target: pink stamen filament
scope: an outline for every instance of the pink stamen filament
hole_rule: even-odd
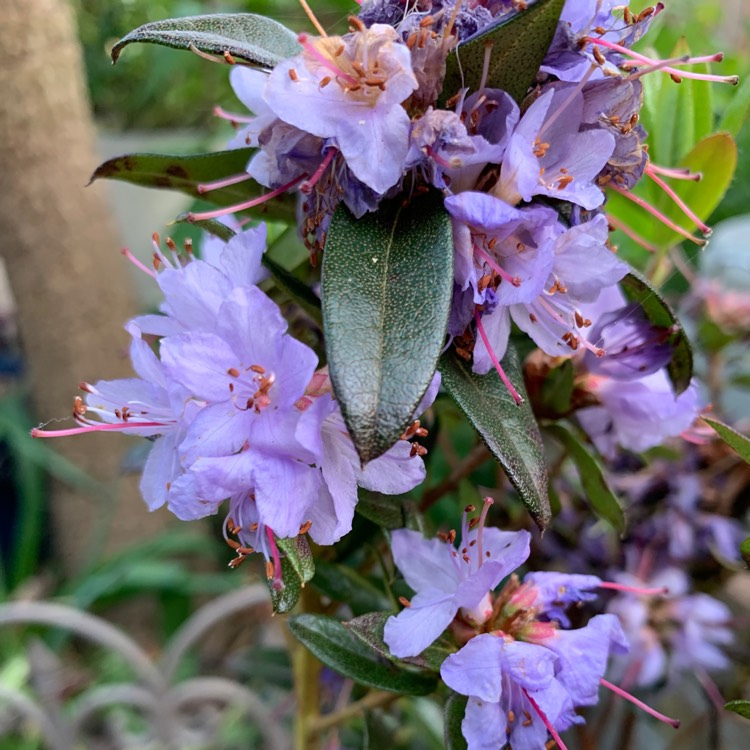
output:
[[[151,428],[162,428],[166,426],[158,422],[124,422],[115,424],[99,423],[91,423],[86,426],[61,430],[50,431],[34,427],[31,431],[31,436],[35,438],[51,438],[64,437],[100,431],[128,431],[132,429]]]
[[[589,37],[585,40],[592,44],[610,49],[631,58],[646,65],[657,66],[662,62],[645,56],[623,46],[607,40]],[[699,80],[731,83],[735,86],[739,80],[737,76],[718,76],[691,72],[671,67],[665,67],[661,69],[670,74],[683,78],[688,78]],[[723,53],[718,53],[714,55],[684,59],[680,64],[698,64],[723,61]]]
[[[655,173],[675,179],[697,181],[695,182],[702,180],[703,175],[699,172],[694,173],[686,168],[668,168],[657,165],[652,162],[649,162],[649,168]]]
[[[600,684],[644,711],[659,720],[670,725],[676,729],[680,727],[680,721],[666,716],[645,704],[634,696],[601,677]]]
[[[212,182],[200,184],[197,187],[197,192],[201,194],[226,187],[246,181],[251,179],[251,175],[245,172],[228,177]]]
[[[702,246],[706,246],[706,240],[697,238],[687,230],[681,227],[643,199],[631,192],[610,183],[609,187],[645,210],[668,227],[679,234],[697,245]]]
[[[474,249],[475,253],[482,257],[482,258],[498,276],[507,281],[516,287],[520,286],[522,282],[520,278],[511,276],[508,272],[504,270],[485,252],[481,249],[478,245],[474,244]]]
[[[541,719],[554,740],[557,743],[559,750],[567,750],[566,746],[540,707],[525,688],[522,688],[522,691],[531,704],[534,709]]]
[[[478,331],[491,360],[503,383],[513,398],[517,405],[523,404],[524,400],[515,388],[505,373],[492,348],[485,332],[478,310],[475,310],[475,320]]]
[[[665,595],[669,593],[669,589],[666,587],[660,587],[652,588],[632,586],[621,584],[614,582],[601,582],[599,585],[600,588],[608,589],[622,592],[633,593],[646,596],[657,595]]]
[[[612,226],[621,231],[642,247],[650,252],[656,252],[657,248],[653,245],[649,243],[624,223],[611,214],[607,214],[607,220]]]
[[[252,208],[274,198],[287,191],[292,187],[306,178],[307,174],[303,174],[286,184],[262,196],[240,204],[202,213],[188,213],[186,217],[188,221],[192,222],[216,218]]]
[[[136,258],[128,248],[121,248],[121,254],[127,258],[130,262],[140,270],[153,278],[156,278],[156,272],[143,264],[140,260]]]
[[[552,317],[555,321],[575,335],[568,323],[565,320],[552,306],[545,298],[541,296],[537,298],[539,306]],[[601,348],[597,347],[590,342],[583,336],[576,336],[580,345],[589,350],[598,357],[602,357],[604,353]]]
[[[664,70],[674,64],[682,64],[689,60],[689,56],[686,55],[681,57],[660,61],[653,65],[648,66],[643,63],[632,61],[624,63],[622,67],[628,70],[633,69],[636,71],[627,76],[626,80],[634,80],[649,74],[660,70]]]
[[[327,168],[338,151],[338,149],[332,147],[328,149],[321,163],[312,176],[312,177],[304,181],[300,186],[300,191],[306,194],[308,194],[319,180]]]
[[[483,506],[478,527],[477,540],[478,566],[480,569],[484,561],[483,546],[483,528],[488,514],[489,508],[495,501],[490,497],[486,497],[484,500]]]
[[[277,591],[281,591],[284,586],[281,575],[281,563],[279,551],[274,538],[272,530],[268,527],[265,527],[266,533],[268,538],[271,555],[274,567],[273,588]]]
[[[219,106],[215,106],[213,112],[214,115],[222,119],[228,120],[233,123],[243,123],[250,124],[256,119],[254,116],[229,112]]]
[[[452,169],[460,167],[462,163],[460,159],[457,159],[450,161],[442,157],[430,146],[426,146],[424,150],[427,156],[431,158],[438,165],[445,169]]]
[[[705,237],[710,237],[712,233],[712,229],[707,225],[693,212],[676,192],[663,180],[660,177],[647,167],[645,171],[648,176],[674,201],[683,212],[687,218],[694,222]]]
[[[303,33],[298,35],[298,41],[303,48],[322,65],[336,76],[353,86],[359,86],[359,81],[336,65],[329,59],[319,52],[315,46],[310,42],[307,34]]]

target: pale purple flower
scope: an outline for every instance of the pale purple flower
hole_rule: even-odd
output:
[[[395,530],[392,535],[392,551],[395,563],[415,593],[410,603],[399,615],[388,620],[385,627],[385,640],[393,654],[400,657],[416,656],[441,635],[459,612],[468,623],[481,624],[492,613],[487,594],[504,578],[525,561],[529,553],[530,535],[527,531],[503,532],[493,528],[482,528],[482,524],[470,531],[465,517],[459,546],[455,549],[450,538],[426,540],[420,533],[406,529]]]
[[[408,147],[409,116],[401,105],[418,85],[411,67],[410,52],[393,27],[376,23],[370,28],[341,37],[301,38],[303,53],[278,64],[270,74],[264,97],[270,109],[283,121],[320,138],[333,139],[356,178],[378,193],[383,194],[400,180]]]
[[[604,194],[595,181],[614,151],[616,139],[609,133],[600,129],[582,131],[584,101],[582,93],[574,87],[551,87],[546,89],[526,111],[512,135],[504,156],[499,179],[491,193],[512,205],[531,200],[535,194],[572,202],[590,210],[599,207],[604,202]]]
[[[230,71],[230,83],[236,96],[254,116],[250,117],[244,116],[224,115],[242,126],[228,144],[229,148],[259,147],[259,134],[277,118],[263,99],[263,92],[267,83],[268,73],[264,71],[236,64]]]

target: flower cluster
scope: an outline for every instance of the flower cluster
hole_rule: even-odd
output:
[[[214,514],[226,500],[230,506],[225,526],[229,543],[238,553],[235,564],[256,549],[273,561],[274,576],[280,576],[275,538],[289,538],[308,531],[318,544],[333,544],[351,529],[358,486],[389,494],[403,493],[423,481],[425,470],[420,454],[406,439],[398,442],[386,454],[362,467],[334,398],[325,368],[317,370],[318,358],[312,349],[290,336],[279,308],[257,285],[266,275],[261,262],[266,242],[265,226],[242,231],[226,243],[206,242],[204,259],[178,254],[171,240],[165,253],[154,239],[154,270],[143,267],[164,294],[161,314],[139,316],[126,325],[132,339],[130,353],[137,378],[81,384],[86,399],[76,398],[74,416],[81,427],[57,432],[33,431],[39,437],[112,430],[147,437],[153,442],[141,479],[141,492],[151,511],[164,505],[180,519],[191,520]],[[426,409],[435,397],[440,382],[437,376],[419,409]],[[158,356],[149,342],[158,339]]]
[[[564,749],[559,733],[584,720],[575,709],[596,704],[601,684],[629,700],[636,700],[603,678],[610,654],[626,654],[629,647],[618,618],[613,614],[594,615],[585,626],[573,629],[566,608],[595,599],[595,589],[623,589],[651,596],[665,589],[640,589],[604,582],[598,576],[541,572],[527,574],[522,582],[514,572],[529,556],[530,535],[527,531],[505,532],[483,526],[491,500],[486,499],[481,518],[468,521],[474,507],[466,508],[461,537],[455,548],[456,531],[428,541],[415,531],[399,530],[393,533],[392,550],[395,562],[415,594],[403,611],[387,621],[384,636],[392,654],[401,658],[418,656],[448,628],[452,639],[461,648],[442,663],[441,677],[450,688],[469,697],[462,727],[469,749],[509,747],[543,748],[549,735]],[[494,589],[505,579],[504,585],[495,594]]]

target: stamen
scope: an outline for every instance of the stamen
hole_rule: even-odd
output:
[[[704,175],[700,172],[693,173],[687,168],[668,168],[657,165],[652,162],[649,162],[649,168],[654,172],[661,175],[675,179],[697,181],[701,181]]]
[[[531,696],[526,688],[522,688],[522,691],[531,704],[534,709],[541,719],[554,740],[557,744],[560,750],[567,750],[566,746],[540,707]]]
[[[256,120],[254,116],[244,114],[232,113],[227,111],[220,106],[215,106],[213,112],[214,115],[222,119],[228,120],[231,124],[244,123],[249,124]]]
[[[706,238],[710,237],[712,233],[712,229],[707,225],[693,212],[676,192],[663,180],[647,166],[645,172],[678,206],[683,212],[687,218],[694,222]]]
[[[317,19],[306,1],[307,0],[299,0],[300,4],[311,22],[318,32],[323,38],[328,36],[324,28]]]
[[[265,528],[269,543],[272,561],[273,571],[273,575],[268,577],[273,579],[272,587],[276,592],[283,590],[284,586],[282,576],[281,561],[279,551],[274,538],[273,533],[270,528],[266,526]]]
[[[476,310],[474,315],[477,329],[493,364],[499,376],[517,405],[524,403],[524,399],[520,395],[511,382],[504,371],[492,348],[484,330],[478,310]]]
[[[49,431],[39,428],[33,428],[30,433],[33,438],[51,438],[64,437],[101,431],[129,431],[135,429],[145,428],[164,427],[164,424],[159,422],[123,422],[121,423],[89,423],[85,426],[70,429]]]
[[[122,248],[120,253],[124,256],[134,265],[140,270],[153,278],[157,276],[156,272],[144,265],[140,260],[136,258],[128,248]]]
[[[595,45],[602,46],[629,57],[646,65],[659,65],[660,61],[647,57],[621,45],[602,39],[587,37],[585,41]],[[739,81],[738,76],[719,76],[696,73],[671,67],[664,67],[663,70],[671,75],[675,75],[681,78],[728,83],[736,86]],[[713,55],[689,58],[680,64],[699,64],[723,61],[723,53],[717,53]]]
[[[687,230],[681,227],[646,201],[630,191],[610,183],[609,187],[648,212],[668,227],[682,236],[694,243],[702,247],[707,244],[707,240],[697,238]]]
[[[246,172],[238,174],[208,183],[205,183],[197,185],[197,192],[201,194],[226,187],[246,181],[251,179],[251,175]]]
[[[489,496],[484,498],[484,503],[481,515],[479,521],[479,530],[477,535],[478,567],[482,566],[484,560],[483,549],[483,529],[488,514],[489,508],[495,501]]]
[[[252,208],[274,198],[287,191],[292,187],[303,180],[307,175],[303,174],[284,185],[262,196],[243,203],[206,212],[198,213],[189,212],[185,218],[190,222],[216,218]]]
[[[543,123],[537,134],[537,140],[541,139],[542,135],[549,129],[564,112],[567,108],[574,100],[579,92],[581,92],[586,83],[597,68],[593,63],[584,75],[581,80],[552,115]]]
[[[225,56],[229,54],[227,51],[220,57],[204,52],[199,49],[192,43],[188,45],[188,50],[205,60],[213,63],[226,64],[234,64],[234,62],[230,63],[228,58]],[[230,59],[231,55],[229,55]]]
[[[305,194],[309,194],[312,190],[330,164],[335,155],[338,153],[338,149],[332,147],[327,150],[321,163],[312,176],[300,184],[300,191]]]
[[[658,249],[653,245],[649,243],[618,218],[608,213],[606,217],[611,226],[621,231],[642,247],[652,253],[657,252]]]
[[[615,685],[600,677],[600,684],[626,700],[627,700],[659,720],[670,725],[676,729],[680,727],[680,721],[666,716],[645,704],[634,696]]]
[[[508,272],[504,270],[486,253],[481,249],[478,245],[474,244],[474,251],[483,258],[493,271],[498,274],[498,276],[512,284],[513,286],[518,287],[521,285],[522,281],[519,277],[512,277]]]
[[[309,41],[309,36],[304,33],[298,34],[298,41],[305,50],[307,52],[337,77],[345,81],[354,87],[359,87],[359,81],[336,65],[328,58],[318,51],[313,43]]]
[[[651,588],[632,586],[621,584],[614,582],[608,582],[604,581],[599,584],[599,588],[601,588],[647,596],[654,595],[665,595],[669,593],[669,589],[665,586],[663,587]]]
[[[494,46],[492,43],[487,43],[485,46],[482,72],[478,89],[478,91],[482,91],[485,88],[489,73],[489,68],[491,60],[492,51]]]

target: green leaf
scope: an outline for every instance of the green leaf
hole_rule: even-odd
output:
[[[547,473],[541,436],[528,399],[518,407],[497,374],[477,375],[471,371],[471,365],[451,352],[442,357],[440,364],[444,387],[457,403],[484,441],[492,454],[499,461],[522,501],[539,527],[543,529],[548,525],[551,515],[549,503]],[[521,395],[526,397],[522,371],[515,348],[510,344],[502,365],[508,377]]]
[[[336,210],[328,233],[323,260],[322,277],[323,317],[327,359],[334,392],[362,463],[375,459],[394,445],[413,418],[413,414],[432,379],[444,340],[453,286],[453,247],[451,222],[440,195],[433,193],[412,199],[405,207],[400,200],[383,203],[378,211],[357,219],[342,205]]]
[[[631,270],[620,282],[623,293],[629,301],[637,303],[652,324],[665,329],[672,329],[670,342],[673,349],[672,358],[667,368],[676,396],[685,391],[690,384],[693,371],[693,358],[692,351],[688,338],[670,306],[662,296],[653,288],[648,280],[635,270]]]
[[[303,535],[299,535],[293,538],[277,539],[277,544],[279,548],[284,554],[294,570],[302,585],[312,580],[316,570],[315,562],[307,538]]]
[[[276,286],[281,290],[293,301],[303,308],[316,323],[322,324],[321,306],[320,300],[309,287],[269,256],[267,251],[261,258],[262,263],[269,272]],[[190,222],[227,243],[236,234],[232,229],[215,219]],[[177,222],[187,222],[186,218],[178,216]]]
[[[734,700],[726,703],[724,707],[725,709],[736,713],[746,719],[750,719],[750,701],[746,700]]]
[[[618,499],[609,486],[599,463],[593,454],[567,426],[559,423],[548,425],[545,429],[562,444],[577,467],[582,486],[586,497],[599,517],[610,523],[615,528],[622,532],[625,528],[625,519],[623,510]]]
[[[565,0],[540,0],[532,6],[509,19],[494,24],[469,38],[449,54],[446,63],[446,73],[440,100],[442,105],[463,87],[468,87],[470,91],[478,90],[482,81],[486,51],[490,49],[490,60],[485,87],[502,89],[520,103],[535,80],[540,66],[553,39]]]
[[[750,438],[740,433],[731,427],[719,421],[709,417],[703,416],[702,418],[709,426],[713,428],[723,441],[737,453],[745,462],[750,464]]]
[[[263,16],[247,13],[192,16],[158,21],[145,24],[132,31],[115,44],[111,51],[112,61],[116,63],[124,47],[135,42],[156,44],[178,49],[189,49],[193,47],[203,52],[223,56],[226,51],[234,57],[271,69],[283,60],[298,54],[301,50],[296,34],[274,20]]]
[[[281,559],[281,576],[283,583],[283,588],[279,590],[275,589],[273,583],[272,579],[266,580],[269,588],[273,612],[281,614],[292,612],[300,597],[303,583],[292,562],[289,558],[285,557]]]
[[[750,537],[749,537],[743,541],[740,546],[740,553],[743,559],[748,566],[750,566]]]
[[[728,132],[736,138],[745,122],[750,111],[750,76],[745,76],[739,87],[734,93],[721,118],[719,125],[719,130]]]
[[[392,604],[384,592],[349,566],[318,561],[316,572],[312,584],[333,601],[346,603],[355,615],[362,614],[377,609],[386,609]]]
[[[467,750],[467,743],[461,730],[461,726],[464,716],[468,699],[467,697],[456,693],[451,693],[450,697],[447,699],[444,710],[444,722],[445,742],[446,750]]]
[[[417,510],[416,503],[403,496],[393,496],[364,491],[361,495],[356,507],[356,512],[379,526],[388,529],[394,529],[406,527],[411,528],[411,519]]]
[[[388,647],[384,640],[384,628],[388,619],[397,613],[381,611],[364,614],[342,624],[358,638],[385,658],[393,660]],[[417,656],[401,660],[438,673],[443,662],[450,654],[455,652],[456,648],[451,646],[444,639],[440,639]]]
[[[322,615],[302,614],[290,617],[288,623],[291,633],[326,666],[360,684],[379,689],[410,695],[426,695],[433,691],[437,684],[437,676],[421,671],[403,669],[381,657],[352,634],[337,620]]]
[[[215,180],[244,172],[254,149],[244,148],[233,150],[194,155],[170,155],[139,153],[120,156],[104,162],[94,171],[89,184],[98,179],[112,179],[151,188],[175,190],[222,207],[238,204],[262,196],[267,189],[250,180],[204,193],[199,192],[198,186]],[[289,194],[283,194],[247,211],[248,215],[264,219],[294,223],[296,219],[295,198]]]

